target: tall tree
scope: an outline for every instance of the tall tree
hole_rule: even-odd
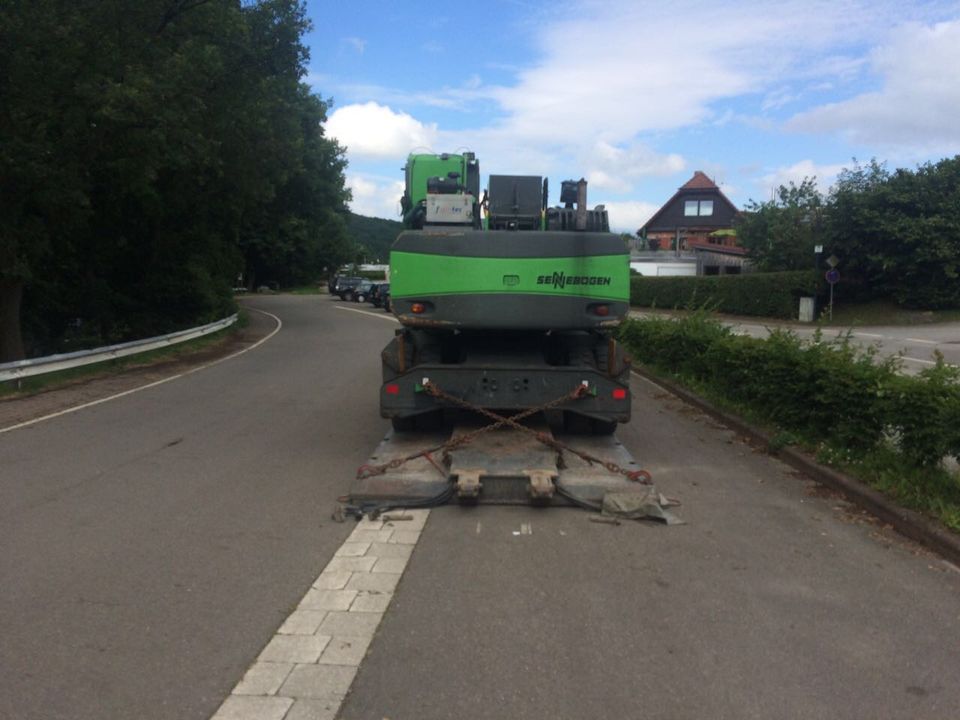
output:
[[[926,163],[915,170],[899,169],[891,173],[877,160],[842,171],[830,195],[827,228],[832,246],[843,259],[845,270],[867,285],[878,295],[892,297],[903,305],[928,308],[960,307],[960,155],[937,163]]]
[[[23,356],[22,319],[30,351],[47,352],[67,347],[73,333],[101,343],[165,331],[221,316],[233,306],[231,287],[245,266],[278,283],[319,275],[324,264],[346,256],[343,219],[349,194],[344,187],[344,150],[322,133],[328,105],[302,84],[308,56],[301,39],[310,26],[301,0],[142,0],[136,3],[93,0],[10,0],[0,5],[0,227],[0,361]]]
[[[750,200],[738,222],[737,233],[740,244],[745,247],[759,268],[766,271],[804,270],[812,267],[814,259],[814,247],[821,239],[823,207],[823,199],[817,188],[816,179],[807,177],[798,185],[792,182],[778,187],[772,200],[760,203]]]

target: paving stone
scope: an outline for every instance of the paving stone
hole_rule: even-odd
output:
[[[381,613],[385,612],[392,598],[392,593],[382,592],[365,592],[360,592],[350,608],[350,612],[376,612]]]
[[[294,667],[293,663],[263,662],[255,662],[247,671],[243,678],[233,690],[233,695],[274,695]]]
[[[337,637],[332,639],[317,662],[323,664],[359,666],[363,659],[372,640],[371,636],[364,637]]]
[[[291,698],[285,697],[240,696],[232,695],[226,699],[210,720],[282,720],[293,702]]]
[[[363,527],[357,527],[351,534],[347,542],[387,542],[395,531],[392,527],[385,527],[379,530],[364,529]]]
[[[398,583],[401,575],[393,573],[379,573],[375,574],[358,574],[351,578],[348,584],[348,589],[360,591],[375,591],[385,593],[394,591]]]
[[[283,720],[335,720],[339,708],[342,703],[340,699],[323,700],[315,699],[297,699]]]
[[[353,573],[351,570],[333,570],[335,571],[324,570],[313,584],[313,587],[319,589],[341,589],[345,587]]]
[[[328,564],[325,569],[323,574],[330,572],[344,571],[357,572],[369,572],[373,565],[376,561],[376,557],[366,556],[355,558],[342,558],[334,557]]]
[[[347,610],[355,599],[356,591],[350,588],[341,590],[323,590],[309,589],[297,608],[303,610]]]
[[[350,612],[330,612],[321,625],[319,632],[326,636],[347,637],[363,637],[372,636],[376,630],[382,617],[382,613]]]
[[[387,542],[397,544],[412,545],[416,544],[420,536],[420,531],[404,530],[395,530]]]
[[[407,562],[407,558],[380,558],[374,566],[371,572],[375,574],[386,573],[402,574],[406,566]],[[400,546],[403,547],[411,547],[409,546]]]
[[[331,638],[326,634],[320,635],[275,635],[261,653],[259,658],[260,662],[295,663],[312,663],[316,661]],[[361,617],[366,617],[364,613]]]
[[[290,615],[277,632],[278,634],[303,635],[313,635],[326,615],[326,610],[304,609],[297,609]]]
[[[375,521],[368,516],[366,516],[356,523],[356,528],[378,530],[383,528],[384,523],[382,516],[377,518]]]
[[[368,556],[375,556],[381,558],[391,557],[396,558],[404,558],[409,559],[413,550],[413,545],[404,545],[392,543],[371,543],[367,553]]]
[[[360,557],[366,554],[371,543],[367,542],[346,542],[335,552],[335,557]]]
[[[311,698],[333,700],[342,700],[348,691],[357,671],[357,666],[325,665],[297,665],[290,674],[280,690],[280,695],[290,699]]]

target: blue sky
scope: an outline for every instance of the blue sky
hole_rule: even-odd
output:
[[[354,212],[397,219],[405,155],[415,148],[452,152],[465,147],[478,153],[484,186],[489,173],[513,173],[548,176],[554,189],[562,179],[587,177],[591,204],[606,204],[614,229],[633,232],[699,169],[709,174],[739,208],[751,199],[766,200],[776,185],[814,175],[825,191],[841,168],[875,157],[897,168],[960,154],[960,2],[695,2],[592,1],[452,3],[309,0],[311,63],[307,79],[316,93],[334,100],[326,130],[347,148]]]

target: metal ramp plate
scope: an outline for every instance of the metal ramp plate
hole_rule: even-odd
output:
[[[540,442],[530,434],[507,428],[502,428],[478,436],[467,445],[450,451],[446,463],[442,453],[429,459],[419,458],[380,474],[354,479],[349,498],[356,503],[383,501],[425,501],[440,495],[454,483],[459,485],[461,501],[494,504],[568,504],[568,500],[553,492],[553,485],[559,483],[568,492],[582,500],[599,505],[607,493],[647,492],[649,486],[632,481],[596,463],[590,464],[569,452],[562,453]],[[478,429],[476,425],[458,424],[452,433],[396,433],[390,430],[368,460],[368,466],[379,466],[431,447],[437,447],[456,435]],[[628,470],[639,470],[639,465],[614,436],[563,435],[556,438],[564,443]],[[545,424],[532,429],[550,434]]]

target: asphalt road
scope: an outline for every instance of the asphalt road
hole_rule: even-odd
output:
[[[704,417],[636,377],[633,421],[619,435],[667,494],[679,498],[687,525],[596,525],[577,510],[449,506],[434,510],[339,717],[346,719],[654,717],[658,718],[949,718],[960,703],[960,571],[872,523]],[[380,314],[355,313],[327,297],[277,296],[251,301],[283,318],[282,332],[250,353],[167,384],[0,436],[0,718],[209,718],[352,529],[327,521],[331,507],[387,426],[377,415],[378,352],[395,327]]]

